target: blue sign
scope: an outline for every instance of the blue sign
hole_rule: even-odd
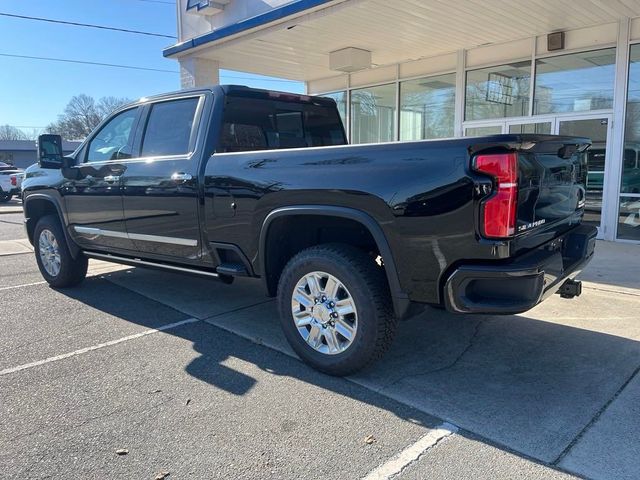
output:
[[[207,8],[210,4],[210,0],[188,0],[186,8],[187,11],[193,9],[193,8],[197,8],[197,10],[202,10],[200,9]]]

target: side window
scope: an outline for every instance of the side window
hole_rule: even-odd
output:
[[[141,156],[158,156],[179,155],[189,153],[189,145],[195,114],[199,100],[199,97],[169,101],[153,104],[147,122],[143,139]]]
[[[130,141],[134,131],[135,123],[138,113],[138,107],[117,114],[105,125],[100,130],[93,138],[90,142],[87,151],[86,162],[95,162],[120,159],[125,158],[130,158],[131,154],[129,149]]]

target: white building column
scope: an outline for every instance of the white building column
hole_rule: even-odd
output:
[[[465,97],[466,93],[465,89],[466,75],[466,50],[457,50],[456,71],[456,87],[455,96],[454,125],[454,137],[460,137],[464,136],[464,130],[463,126],[465,111]]]
[[[181,88],[184,89],[219,84],[219,62],[217,61],[193,56],[187,57],[179,58]]]
[[[604,180],[604,191],[607,196],[603,198],[602,211],[603,239],[612,241],[616,239],[620,182],[622,171],[624,148],[625,122],[627,94],[627,87],[629,63],[630,18],[624,18],[619,21],[616,55],[616,72],[614,92],[613,119],[612,137],[607,139],[608,156]]]

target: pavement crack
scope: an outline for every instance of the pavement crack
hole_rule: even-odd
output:
[[[616,400],[631,382],[640,372],[640,365],[639,365],[613,395],[596,413],[592,418],[572,440],[551,464],[558,467],[560,463],[586,434],[599,420],[612,403]]]
[[[638,293],[627,291],[623,291],[617,290],[614,288],[600,288],[588,285],[584,285],[584,288],[600,292],[609,293],[613,293],[623,295],[636,296],[640,296],[640,293]]]
[[[383,392],[390,388],[407,379],[430,375],[444,371],[455,367],[469,351],[474,345],[479,335],[480,329],[484,321],[480,320],[475,325],[473,333],[470,337],[464,349],[450,362],[446,365],[433,369],[431,369],[416,373],[404,375],[384,386],[379,391]]]

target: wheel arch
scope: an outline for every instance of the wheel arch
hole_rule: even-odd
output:
[[[74,259],[81,253],[80,249],[70,236],[67,228],[67,224],[63,209],[58,200],[53,196],[43,193],[30,193],[24,200],[23,207],[25,219],[25,224],[28,238],[31,244],[34,245],[34,235],[35,227],[40,218],[47,215],[56,215],[60,223],[71,254]]]
[[[273,270],[269,262],[270,241],[275,241],[269,238],[272,228],[277,221],[286,218],[313,216],[329,218],[342,219],[357,223],[370,235],[378,251],[384,262],[385,271],[394,306],[394,312],[397,318],[403,318],[408,311],[410,302],[406,293],[402,290],[395,262],[387,239],[382,229],[376,220],[363,211],[347,207],[318,205],[296,205],[276,209],[270,212],[264,219],[260,233],[258,250],[257,267],[262,277],[263,284],[268,294],[274,296],[282,269],[278,266]]]

